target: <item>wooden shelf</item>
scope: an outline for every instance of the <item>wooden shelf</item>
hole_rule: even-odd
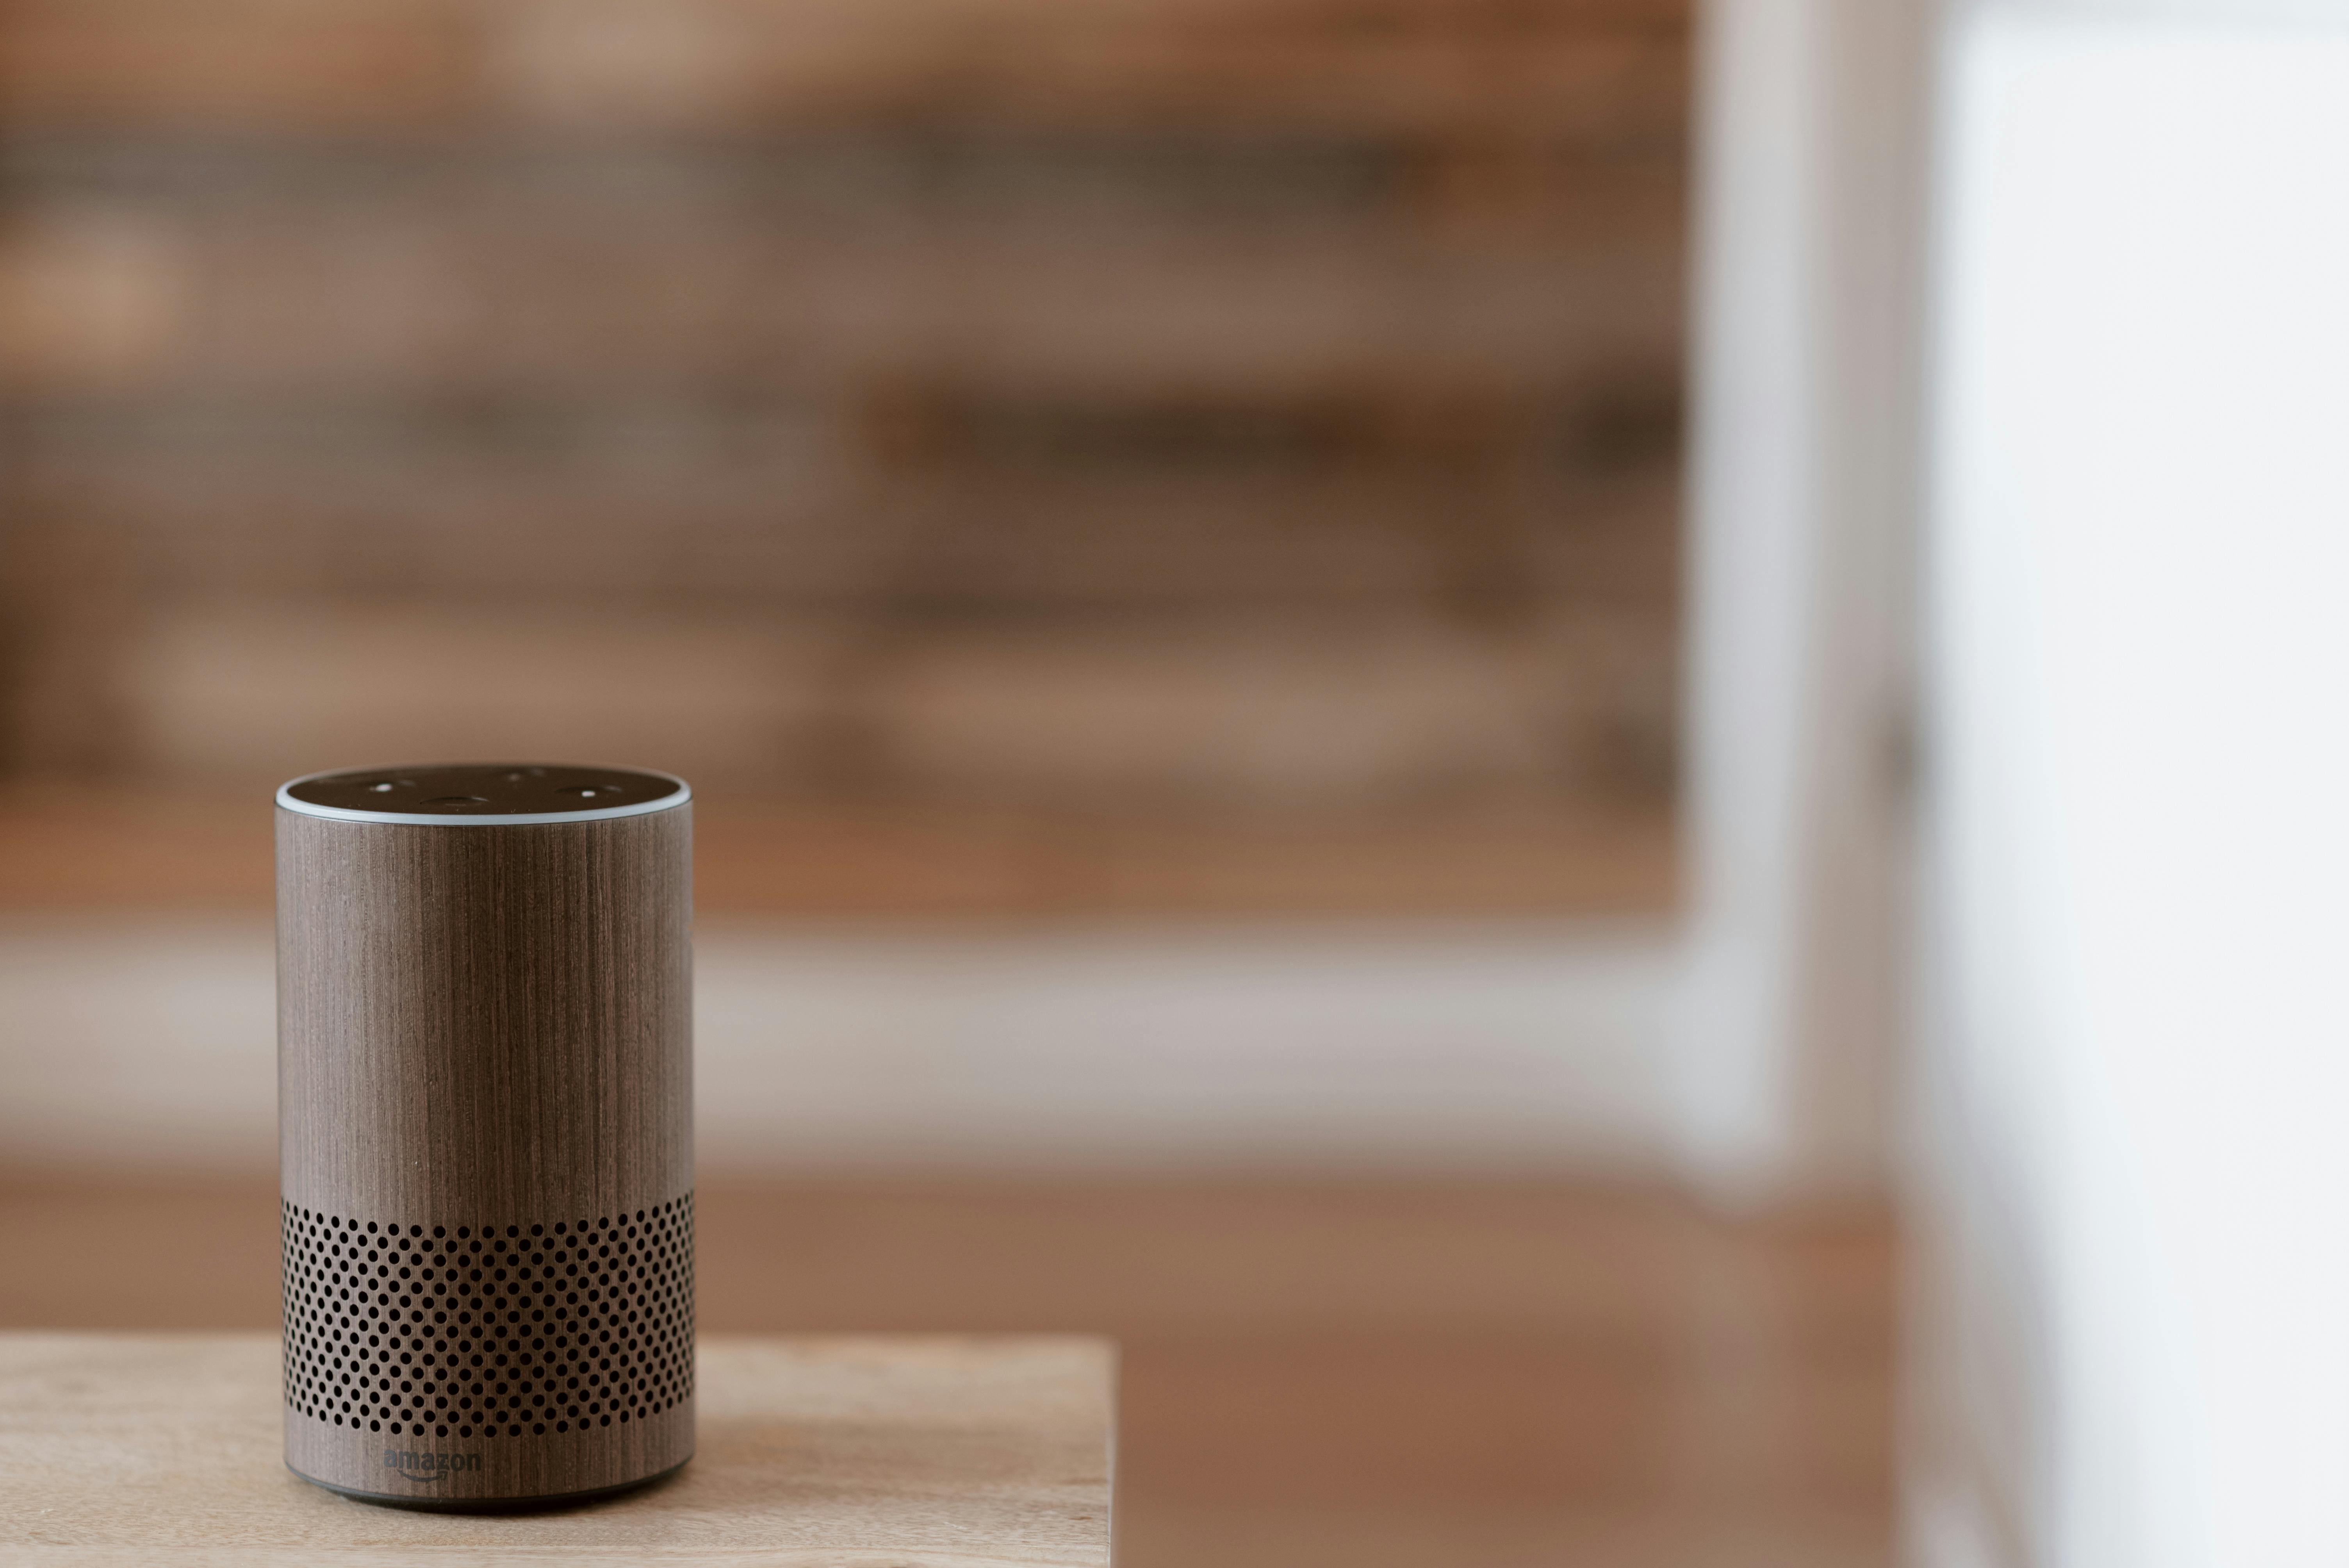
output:
[[[1112,1347],[1091,1338],[827,1337],[705,1340],[700,1352],[699,1452],[674,1480],[588,1507],[515,1517],[412,1513],[349,1501],[303,1481],[283,1468],[278,1340],[273,1334],[128,1336],[0,1335],[0,1531],[14,1562],[141,1564],[167,1553],[177,1561],[249,1564],[586,1563],[755,1562],[813,1568],[915,1561],[934,1568],[1076,1568],[1110,1563]]]

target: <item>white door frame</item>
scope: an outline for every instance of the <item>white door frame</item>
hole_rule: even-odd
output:
[[[1922,0],[1715,0],[1706,8],[1701,49],[1687,699],[1689,910],[1683,1005],[1675,1046],[1683,1161],[1700,1180],[1730,1199],[1768,1199],[1874,1186],[1886,1173],[1889,1062],[1903,1017],[1911,618],[1906,581],[1914,510],[1920,232],[1923,210]]]

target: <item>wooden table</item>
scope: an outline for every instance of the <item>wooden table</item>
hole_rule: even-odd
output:
[[[10,1564],[257,1564],[690,1563],[814,1568],[1019,1568],[1110,1563],[1113,1352],[1106,1341],[1072,1337],[913,1337],[704,1338],[699,1348],[698,1455],[677,1479],[619,1499],[562,1512],[497,1516],[421,1514],[350,1501],[300,1480],[283,1467],[275,1336],[0,1334],[0,1563]]]

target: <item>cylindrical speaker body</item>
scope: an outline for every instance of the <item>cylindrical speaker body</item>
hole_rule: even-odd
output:
[[[315,775],[279,790],[277,820],[279,1063],[286,1461],[297,1474],[347,1494],[411,1507],[491,1509],[582,1497],[636,1484],[683,1465],[694,1449],[689,790],[667,776],[596,768],[501,764]]]

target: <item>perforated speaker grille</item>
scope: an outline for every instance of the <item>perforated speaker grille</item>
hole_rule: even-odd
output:
[[[587,1219],[450,1226],[327,1214],[284,1204],[285,1399],[291,1409],[319,1423],[397,1434],[534,1439],[644,1420],[693,1397],[693,1211],[690,1192],[654,1208]]]

